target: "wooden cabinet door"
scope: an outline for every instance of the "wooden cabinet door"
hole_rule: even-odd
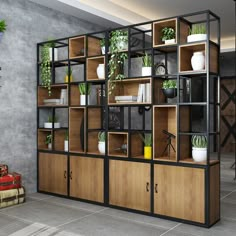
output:
[[[76,156],[70,156],[70,196],[84,199],[99,202],[104,202],[104,160],[99,158],[80,157]]]
[[[65,155],[57,154],[43,153],[39,153],[39,170],[38,168],[39,174],[39,190],[58,194],[67,195],[67,156]]]
[[[132,162],[126,161],[110,160],[109,169],[109,204],[114,205],[144,211],[150,211],[150,164],[144,163]]]
[[[173,217],[197,222],[205,223],[205,176],[204,169],[196,168],[185,167],[181,167],[166,165],[160,165],[156,164],[154,167],[154,213]]]

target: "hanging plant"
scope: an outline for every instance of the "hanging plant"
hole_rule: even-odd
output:
[[[48,95],[51,96],[51,75],[50,58],[49,47],[51,47],[47,44],[44,44],[42,48],[41,49],[41,58],[40,73],[42,84],[44,87],[48,89]]]

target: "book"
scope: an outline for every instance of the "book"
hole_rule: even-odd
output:
[[[143,84],[139,84],[138,92],[137,101],[138,103],[142,102],[142,86],[141,85]]]
[[[115,96],[115,100],[118,101],[137,101],[137,96]]]
[[[148,103],[152,102],[151,101],[151,84],[150,83],[146,83],[145,86],[146,97],[145,101]]]

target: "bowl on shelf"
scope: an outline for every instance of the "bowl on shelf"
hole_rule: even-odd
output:
[[[162,89],[163,94],[168,98],[173,98],[177,96],[177,88],[168,88],[166,89]]]

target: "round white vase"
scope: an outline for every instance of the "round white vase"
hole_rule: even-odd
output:
[[[193,159],[195,162],[199,162],[206,161],[207,157],[207,148],[200,148],[192,147],[192,155]]]
[[[151,76],[152,72],[152,67],[142,67],[142,76]]]
[[[191,60],[191,64],[194,71],[197,70],[204,70],[205,68],[205,57],[203,52],[194,52],[192,57]]]
[[[48,143],[48,149],[51,150],[52,150],[52,143]]]
[[[97,68],[97,75],[99,79],[105,79],[105,71],[104,64],[99,64]]]
[[[98,149],[101,154],[105,154],[105,142],[98,142]]]
[[[102,46],[101,49],[102,54],[104,55],[105,53],[105,46]]]

